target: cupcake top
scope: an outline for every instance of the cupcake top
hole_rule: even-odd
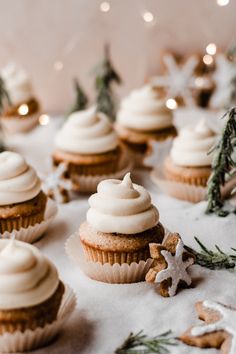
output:
[[[22,103],[28,102],[33,96],[31,83],[27,74],[22,68],[17,66],[15,63],[11,63],[1,70],[1,77],[3,78],[7,92],[8,92],[12,105],[16,106]]]
[[[90,208],[87,213],[87,221],[92,227],[98,231],[106,233],[134,234],[143,232],[157,225],[159,218],[159,213],[155,206],[152,205],[150,195],[144,187],[132,183],[130,176],[130,172],[124,177],[123,181],[112,179],[101,181],[97,188],[97,193],[93,194],[89,199]]]
[[[180,131],[179,136],[174,139],[172,148],[170,154],[173,161],[176,165],[193,167],[210,166],[213,158],[212,154],[208,154],[210,150],[214,145],[216,141],[217,136],[215,132],[210,128],[204,118],[195,126],[189,126],[185,127]]]
[[[34,306],[40,304],[48,299],[53,295],[57,288],[59,283],[58,273],[54,265],[46,258],[42,254],[37,248],[29,244],[23,242],[12,240],[0,240],[0,310],[15,309]]]
[[[24,202],[34,198],[39,194],[41,187],[41,182],[37,175],[35,171],[32,167],[28,165],[22,156],[16,153],[7,151],[0,153],[0,206],[1,206]]]
[[[140,131],[152,131],[164,129],[172,126],[172,114],[170,110],[166,107],[165,100],[160,98],[156,90],[149,85],[147,85],[140,89],[134,91],[127,97],[122,101],[120,109],[117,116],[117,121],[122,125],[128,128],[134,129]]]
[[[118,147],[118,137],[106,115],[100,112],[96,112],[95,106],[89,109],[72,113],[66,122],[56,136],[55,143],[57,149],[70,153],[75,153],[87,155],[92,154],[106,153],[115,149]]]

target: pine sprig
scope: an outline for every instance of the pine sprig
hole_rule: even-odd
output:
[[[100,64],[96,67],[94,71],[95,79],[95,87],[97,95],[96,96],[97,111],[105,113],[111,120],[115,120],[116,107],[115,100],[113,96],[112,87],[112,83],[120,84],[121,80],[120,76],[114,68],[110,58],[110,52],[109,47],[107,44],[105,47],[104,58]]]
[[[0,77],[0,115],[4,109],[4,107],[6,103],[11,104],[10,99],[10,98],[6,89],[5,86],[4,80]],[[1,121],[0,123],[0,152],[4,151],[5,149],[3,139],[3,134],[1,125]]]
[[[212,153],[214,150],[214,156],[212,164],[212,172],[209,179],[207,187],[207,195],[208,203],[206,213],[215,213],[219,216],[225,216],[229,214],[229,211],[223,210],[224,202],[221,193],[221,186],[225,186],[226,179],[232,170],[236,167],[236,163],[233,159],[233,153],[235,145],[236,131],[236,108],[231,108],[222,118],[228,117],[227,121],[223,130],[221,138],[217,144],[209,153]]]
[[[200,248],[200,252],[197,251],[187,246],[184,247],[187,251],[193,253],[196,258],[196,264],[213,270],[226,269],[231,269],[235,267],[236,257],[236,255],[229,255],[222,251],[219,247],[220,246],[215,245],[215,250],[214,251],[210,250],[196,237],[194,237],[195,241],[196,241]],[[236,251],[236,249],[232,248],[230,248],[234,251]]]
[[[121,346],[115,350],[114,354],[165,354],[170,353],[168,347],[177,345],[177,342],[175,338],[170,336],[172,332],[168,331],[159,335],[153,337],[149,337],[143,333],[142,329],[141,331],[136,334],[130,333]]]
[[[68,116],[73,113],[77,111],[79,111],[85,109],[88,103],[88,98],[86,94],[80,85],[77,79],[76,78],[73,80],[73,84],[75,93],[75,101],[73,105],[69,111],[67,115]]]

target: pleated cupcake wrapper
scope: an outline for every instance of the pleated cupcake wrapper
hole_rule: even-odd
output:
[[[58,334],[74,310],[76,306],[76,297],[72,289],[66,284],[66,289],[62,299],[62,302],[58,313],[57,320],[52,323],[47,325],[43,327],[39,327],[34,330],[29,329],[24,332],[17,331],[13,333],[5,333],[0,336],[0,353],[10,353],[23,352],[33,350],[42,347],[47,344],[51,342]]]
[[[185,183],[167,180],[161,171],[163,170],[163,167],[159,167],[151,172],[151,178],[154,183],[165,193],[171,196],[181,200],[188,201],[193,203],[197,203],[206,199],[207,195],[207,188],[205,187],[192,185]],[[222,189],[222,193],[223,197],[228,197],[230,194],[231,189],[232,191],[232,186],[236,184],[236,177],[228,182],[226,184]]]
[[[120,160],[117,170],[118,171],[111,174],[104,174],[92,176],[86,175],[74,175],[72,178],[75,185],[75,189],[80,192],[89,193],[91,193],[96,192],[97,186],[100,182],[106,179],[119,179],[123,178],[126,173],[132,171],[133,167],[133,161],[128,152],[123,154],[123,156]]]
[[[126,263],[120,264],[116,263],[112,265],[108,263],[103,264],[100,262],[86,261],[83,251],[78,233],[76,233],[70,236],[65,245],[65,249],[68,256],[75,264],[79,266],[82,271],[90,278],[99,281],[109,283],[132,283],[139,282],[144,280],[146,274],[150,268],[153,260],[150,258],[145,261],[133,262],[130,264]],[[116,256],[119,257],[123,256]]]
[[[27,132],[31,130],[37,125],[38,125],[40,113],[39,111],[26,117],[21,117],[17,116],[13,117],[1,117],[1,121],[2,125],[4,131],[9,134],[22,133]]]
[[[70,175],[74,176],[75,175],[95,176],[97,175],[115,173],[117,170],[118,158],[115,160],[113,160],[106,163],[94,165],[82,165],[78,166],[74,165],[69,166],[69,171]]]
[[[6,231],[2,234],[0,234],[0,238],[5,239],[9,239],[14,237],[16,239],[25,242],[29,243],[33,243],[37,241],[44,233],[48,228],[50,224],[55,217],[57,213],[58,210],[55,202],[50,199],[48,199],[44,216],[44,220],[41,222],[34,225],[31,225],[27,227],[22,227],[18,230],[15,230],[11,232]],[[17,227],[17,223],[15,226]]]

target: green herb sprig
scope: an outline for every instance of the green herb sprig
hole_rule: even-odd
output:
[[[95,81],[96,97],[97,111],[105,113],[113,122],[115,119],[116,107],[115,100],[113,96],[112,85],[114,83],[119,84],[121,83],[121,79],[119,75],[113,66],[110,57],[110,53],[109,46],[106,44],[104,52],[104,58],[100,64],[94,69]]]
[[[223,209],[224,205],[224,201],[221,192],[221,186],[225,186],[226,178],[236,167],[236,163],[233,159],[232,155],[236,144],[235,140],[236,136],[236,108],[231,108],[222,118],[228,117],[224,129],[223,129],[221,138],[217,144],[209,153],[212,153],[214,150],[214,156],[212,164],[212,172],[209,179],[207,187],[207,195],[208,203],[206,213],[215,213],[219,216],[223,217],[228,215],[229,211]]]
[[[200,252],[197,251],[185,245],[185,249],[196,257],[196,264],[213,270],[226,269],[231,269],[235,267],[236,259],[236,255],[229,255],[222,251],[219,247],[220,246],[215,245],[215,250],[214,251],[210,250],[196,237],[194,237],[195,240],[200,247]],[[234,251],[236,251],[236,249],[232,248],[230,248]]]
[[[4,107],[6,103],[11,104],[10,99],[10,98],[6,89],[5,86],[4,80],[0,77],[0,115],[4,109]],[[0,123],[0,152],[1,152],[5,150],[3,138],[3,134],[1,125],[1,121]]]
[[[88,98],[86,94],[79,83],[79,82],[76,78],[73,80],[73,84],[75,93],[75,101],[73,105],[69,111],[67,115],[68,116],[74,112],[79,111],[85,109],[88,103]]]
[[[120,347],[115,350],[114,354],[165,354],[170,353],[168,347],[177,345],[177,342],[175,338],[171,336],[172,331],[168,331],[159,335],[153,337],[149,337],[142,332],[144,331],[141,331],[136,334],[130,333],[130,334]]]

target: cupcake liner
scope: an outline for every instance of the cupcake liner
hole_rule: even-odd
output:
[[[76,298],[74,293],[72,289],[67,285],[64,293],[61,304],[56,321],[43,327],[39,327],[34,330],[29,329],[24,332],[17,331],[13,333],[5,333],[0,336],[0,353],[9,353],[22,352],[29,351],[34,349],[39,348],[51,342],[55,338],[66,322],[74,310],[76,306]]]
[[[121,158],[119,163],[117,172],[110,174],[105,174],[92,176],[74,175],[73,178],[73,183],[75,186],[75,190],[79,192],[90,193],[96,192],[97,186],[100,182],[106,179],[119,179],[123,178],[125,174],[133,169],[133,161],[130,157],[130,155],[127,151]]]
[[[27,117],[23,117],[23,118],[18,116],[12,117],[1,117],[1,121],[3,129],[6,133],[11,134],[19,133],[23,133],[27,132],[31,130],[37,125],[38,125],[38,121],[40,114],[41,113],[37,112]]]
[[[40,224],[43,221],[44,217],[44,211],[42,211],[34,215],[24,216],[16,218],[5,219],[1,220],[1,230],[0,232],[3,234],[8,231],[8,232],[12,232],[14,230],[19,230],[22,228],[26,229],[27,228],[36,224]]]
[[[9,239],[14,237],[16,239],[25,242],[29,243],[33,243],[37,241],[44,233],[48,228],[50,224],[55,217],[57,213],[58,210],[55,202],[50,199],[48,199],[44,216],[44,220],[40,223],[35,224],[35,225],[24,228],[23,227],[18,230],[17,230],[10,232],[7,231],[2,234],[0,234],[0,238],[5,239]]]
[[[82,271],[91,279],[107,283],[132,283],[139,282],[144,280],[146,274],[150,268],[153,260],[150,258],[145,261],[140,261],[139,263],[133,262],[129,265],[130,264],[125,263],[121,265],[117,263],[111,265],[108,263],[103,264],[98,262],[87,261],[84,256],[78,232],[69,237],[65,245],[65,249],[68,256],[75,264],[79,266]]]

